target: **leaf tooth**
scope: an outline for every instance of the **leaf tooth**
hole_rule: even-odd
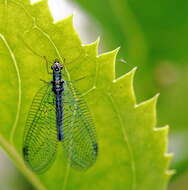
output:
[[[88,55],[94,56],[94,57],[98,56],[98,49],[100,41],[100,37],[98,37],[93,43],[87,44],[83,44],[82,46],[84,47],[85,51],[87,54]]]
[[[59,27],[60,28],[64,28],[65,30],[66,26],[71,27],[69,26],[73,27],[73,22],[74,14],[72,14],[63,19],[56,22],[55,25]]]
[[[170,164],[171,159],[172,161],[173,154],[167,153],[165,154],[166,162],[166,169],[165,174],[167,178],[168,181],[172,176],[173,175],[177,172],[173,169],[168,169]]]
[[[159,94],[156,95],[150,99],[135,105],[135,108],[137,112],[137,114],[143,115],[143,116],[145,119],[145,126],[149,126],[149,127],[154,129],[154,128],[156,125],[156,105]]]
[[[172,153],[165,153],[165,156],[169,163],[170,163],[172,159],[174,156],[174,154]]]
[[[112,90],[114,93],[115,91],[117,95],[118,94],[119,97],[118,98],[122,97],[122,101],[129,100],[132,105],[133,103],[133,106],[136,102],[136,98],[135,96],[133,84],[134,78],[135,73],[137,68],[136,67],[129,72],[116,79],[113,80],[112,86]]]
[[[74,15],[72,14],[66,18],[55,23],[54,26],[56,27],[53,32],[52,30],[51,36],[53,36],[53,39],[63,54],[69,50],[70,50],[70,55],[72,54],[76,54],[77,56],[77,53],[73,51],[76,51],[76,49],[83,49],[81,46],[82,43],[76,31],[73,23]],[[78,45],[75,46],[74,48],[72,45],[73,44],[69,42],[73,42]],[[62,41],[60,39],[63,39],[63,44]]]
[[[149,99],[140,103],[135,105],[135,108],[138,108],[144,106],[146,104],[153,104],[154,108],[155,109],[156,109],[156,105],[158,98],[160,94],[158,92],[156,95]]]
[[[48,26],[50,25],[49,24],[51,25],[53,22],[53,18],[47,2],[47,0],[44,0],[40,1],[32,5],[32,15],[38,18],[37,19],[36,21],[38,26],[39,26],[46,29],[51,27]]]
[[[167,125],[163,127],[160,127],[154,128],[154,133],[155,137],[157,140],[160,147],[161,153],[164,158],[164,163],[163,161],[165,171],[165,175],[169,178],[170,176],[174,174],[175,171],[174,170],[170,170],[168,169],[173,156],[173,153],[169,153],[167,152],[168,150],[168,142],[167,135],[168,137],[169,126]]]
[[[172,170],[167,170],[165,171],[165,175],[166,175],[168,179],[172,177],[172,175],[173,175],[177,172],[175,170],[171,169]]]
[[[22,2],[26,5],[30,5],[34,4],[33,2],[32,4],[30,0],[25,0]]]
[[[167,147],[168,142],[167,142],[168,140],[167,139],[169,128],[169,126],[167,125],[163,127],[156,127],[152,130],[154,130],[154,135],[156,140],[157,138],[158,142],[159,146],[160,144],[162,154],[166,154],[163,156],[168,157],[168,153],[166,153],[168,148]]]
[[[137,67],[134,68],[130,71],[128,73],[124,74],[121,76],[113,80],[114,84],[115,83],[122,80],[127,80],[125,78],[129,77],[129,75],[132,75],[133,77],[131,78],[135,78],[134,77],[134,75],[137,69]]]
[[[173,153],[165,153],[165,156],[167,163],[166,169],[167,167],[166,173],[172,175],[175,173],[175,170],[171,169],[168,169],[171,161],[174,155]]]
[[[115,62],[117,54],[119,50],[119,48],[116,48],[115,50],[101,54],[102,55],[97,56],[98,68],[98,75],[97,73],[98,78],[97,82],[97,86],[101,88],[107,88],[107,86],[106,86],[108,83],[110,87],[111,81],[113,81],[115,77]]]

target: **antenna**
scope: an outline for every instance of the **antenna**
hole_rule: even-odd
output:
[[[49,63],[46,57],[47,56],[43,56],[43,57],[46,62],[46,66],[47,72],[48,74],[52,74],[53,73],[49,71]]]
[[[27,48],[28,49],[35,55],[41,58],[45,58],[44,57],[40,55],[31,48],[24,40],[19,34],[18,37],[20,40],[21,38],[21,40]]]
[[[23,37],[18,34],[18,38],[23,42],[27,49],[35,55],[39,57],[44,60],[45,60],[48,74],[51,74],[51,72],[49,72],[49,65],[50,63],[46,57],[47,56],[42,56],[35,51],[27,44],[23,38]],[[82,51],[81,51],[79,56],[69,62],[66,62],[66,57],[65,59],[62,55],[61,59],[62,57],[62,65],[65,66],[64,68],[72,63],[74,63],[80,56],[81,58]],[[85,59],[85,56],[83,56],[83,59]],[[59,60],[58,58],[57,60]],[[74,67],[73,69],[75,69]]]
[[[25,41],[19,34],[18,37],[24,44],[28,50],[29,50],[35,55],[41,58],[42,59],[44,59],[46,63],[46,67],[47,71],[48,74],[52,74],[53,73],[49,71],[49,62],[46,57],[47,56],[42,56],[32,49]]]

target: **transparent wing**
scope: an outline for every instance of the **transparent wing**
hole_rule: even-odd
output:
[[[63,100],[64,104],[63,105],[64,116],[63,123],[64,121],[63,128],[64,132],[63,149],[65,152],[67,157],[71,164],[71,166],[77,169],[86,169],[92,166],[95,162],[97,157],[98,151],[98,146],[96,140],[96,134],[93,122],[90,113],[86,104],[79,94],[74,87],[74,91],[73,89],[69,83],[65,83],[65,88],[63,96]]]
[[[55,158],[57,146],[57,139],[56,120],[54,102],[54,97],[53,93],[51,89],[51,85],[46,85],[40,89],[36,94],[33,100],[28,116],[26,123],[23,148],[23,153],[24,159],[28,166],[34,171],[40,173],[46,171],[51,165]]]

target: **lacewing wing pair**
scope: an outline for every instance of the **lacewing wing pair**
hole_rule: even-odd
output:
[[[96,141],[96,134],[94,124],[88,108],[83,98],[76,89],[71,81],[64,80],[62,71],[64,66],[56,59],[51,67],[52,73],[47,73],[52,74],[53,78],[51,82],[47,82],[44,86],[40,88],[34,97],[28,115],[26,122],[23,146],[23,155],[25,163],[35,172],[40,173],[44,172],[50,168],[56,156],[58,143],[62,143],[62,149],[72,167],[78,169],[86,169],[91,167],[96,162],[98,151],[98,145]]]

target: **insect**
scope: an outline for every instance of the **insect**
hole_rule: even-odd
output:
[[[34,98],[30,108],[26,122],[23,146],[23,158],[26,163],[34,172],[41,173],[46,171],[50,168],[56,157],[58,143],[62,143],[62,149],[72,167],[78,169],[86,169],[92,166],[96,160],[98,152],[98,146],[96,140],[96,134],[92,118],[88,109],[87,105],[77,90],[73,86],[73,82],[64,80],[62,71],[64,66],[56,59],[51,67],[52,73],[48,73],[53,75],[53,78],[51,82],[47,83],[39,89]]]

